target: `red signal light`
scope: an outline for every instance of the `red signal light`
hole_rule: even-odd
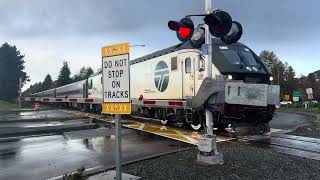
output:
[[[186,38],[190,35],[191,29],[190,28],[180,27],[179,29],[179,33],[182,38]]]
[[[174,21],[169,21],[168,24],[169,29],[176,32],[178,38],[181,42],[185,42],[191,39],[192,35],[193,35],[194,27],[193,21],[189,18],[184,18],[179,21],[180,22]]]

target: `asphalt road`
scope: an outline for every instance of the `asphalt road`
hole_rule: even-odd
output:
[[[28,179],[33,180],[50,178],[77,171],[77,169],[83,167],[87,168],[112,167],[114,164],[114,147],[115,139],[113,126],[108,127],[92,128],[84,130],[75,130],[64,132],[53,131],[53,135],[48,133],[40,134],[34,131],[26,136],[13,137],[12,135],[0,138],[0,179]],[[188,148],[190,145],[165,138],[134,130],[128,129],[123,129],[122,134],[123,162],[129,162],[156,155]],[[51,118],[58,118],[63,117],[64,113],[60,111],[48,111],[46,112],[40,112],[38,116],[31,113],[18,117],[21,115],[7,115],[0,117],[0,132],[2,125],[7,126],[11,123],[18,124],[20,120],[29,119],[29,122],[21,121],[24,125],[11,129],[14,131],[20,131],[22,127],[28,129],[34,125],[39,124],[36,117],[43,118],[44,115]],[[58,125],[52,124],[52,119],[48,120],[48,126],[44,126],[47,122],[42,122],[39,128],[49,128],[58,129],[64,126],[68,126],[83,123],[80,117],[73,116],[74,119],[70,119],[71,123],[67,121],[59,121]],[[10,117],[10,123],[6,117]],[[33,125],[32,120],[35,120]]]
[[[55,177],[68,173],[73,172],[82,167],[89,168],[99,168],[103,169],[114,166],[114,144],[115,140],[114,133],[114,128],[110,125],[106,127],[91,126],[89,119],[66,113],[62,111],[53,110],[51,111],[29,112],[13,114],[8,114],[0,115],[0,179],[43,179]],[[156,155],[188,148],[190,145],[180,142],[138,131],[124,128],[122,132],[123,158],[124,162],[129,162]],[[287,130],[301,125],[306,122],[307,117],[301,115],[277,112],[274,119],[271,122],[271,128]]]
[[[289,130],[300,126],[308,122],[307,120],[310,117],[298,114],[282,112],[277,111],[274,116],[273,120],[270,121],[270,127],[272,128],[285,130]]]

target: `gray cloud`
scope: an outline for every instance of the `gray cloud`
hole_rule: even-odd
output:
[[[97,35],[115,32],[120,33],[136,32],[148,27],[165,27],[169,19],[177,19],[187,14],[201,13],[204,8],[204,0],[164,0],[160,1],[148,0],[51,0],[30,0],[26,1],[14,0],[2,0],[0,3],[0,33],[4,35],[23,38],[51,35],[49,36],[78,35]],[[320,24],[317,23],[320,16],[317,8],[320,7],[320,1],[314,0],[304,1],[306,0],[276,0],[270,1],[244,0],[213,0],[213,6],[226,10],[232,14],[233,18],[240,21],[243,25],[245,34],[244,38],[250,37],[261,41],[281,41],[285,40],[293,41],[296,39],[313,38],[313,34],[317,33],[320,29]]]
[[[0,33],[11,36],[26,37],[30,37],[48,35],[57,35],[84,34],[88,35],[97,34],[102,34],[106,32],[133,32],[145,27],[161,24],[165,25],[169,17],[177,17],[181,16],[185,13],[195,13],[202,7],[200,1],[189,0],[183,1],[177,1],[173,3],[169,1],[131,0],[85,0],[81,1],[77,0],[30,0],[26,1],[14,0],[2,0],[0,4]]]
[[[319,9],[320,5],[320,1],[316,0],[283,0],[279,1],[277,0],[259,1],[255,0],[237,1],[220,1],[222,0],[216,2],[218,6],[231,12],[234,18],[239,20],[243,25],[245,32],[245,36],[250,36],[250,39],[262,41],[283,42],[301,40],[314,40],[315,36],[320,30],[319,20],[320,16]]]

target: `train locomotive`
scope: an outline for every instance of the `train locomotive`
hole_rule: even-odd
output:
[[[173,123],[180,125],[191,127],[197,131],[205,126],[205,111],[209,110],[213,112],[213,121],[215,127],[222,128],[229,128],[235,131],[240,128],[245,127],[255,127],[259,133],[264,133],[270,131],[269,122],[272,120],[275,109],[275,105],[279,103],[279,97],[280,87],[277,85],[272,85],[272,75],[268,69],[254,52],[248,47],[241,43],[226,44],[219,39],[213,37],[212,42],[212,48],[213,62],[208,62],[203,55],[200,49],[193,47],[190,41],[184,42],[139,58],[130,61],[130,76],[132,109],[134,110],[132,114],[159,120],[162,124]],[[65,99],[86,98],[94,99],[96,103],[62,100],[67,106],[79,107],[92,110],[101,111],[102,95],[102,73],[97,73],[82,81],[77,82],[61,87],[33,94],[33,96],[38,97],[42,100],[45,98],[61,98]],[[207,63],[212,63],[212,77],[206,77],[207,71]]]

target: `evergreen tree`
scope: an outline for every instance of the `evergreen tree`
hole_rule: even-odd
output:
[[[23,70],[25,69],[24,62],[25,64],[24,57],[19,50],[17,50],[16,46],[12,46],[7,43],[4,43],[0,48],[0,99],[3,100],[11,100],[16,98],[19,94],[19,81],[20,77],[22,78],[22,82],[24,82],[28,78],[27,74]]]
[[[69,63],[65,61],[64,63],[63,61],[63,65],[61,69],[58,77],[57,84],[58,87],[68,84],[72,82],[72,78],[71,80],[70,75],[71,74],[70,69],[68,64]]]
[[[48,76],[47,74],[42,84],[42,90],[47,90],[51,88],[52,88],[52,79],[49,73]]]
[[[91,69],[93,68],[88,67],[88,68],[83,67],[81,68],[79,73],[74,75],[72,79],[73,79],[74,82],[86,79],[92,74],[95,72]]]
[[[42,84],[43,83],[39,82],[37,83],[36,83],[32,85],[26,90],[23,92],[23,96],[27,96],[27,97],[35,93],[41,92],[43,89]]]

